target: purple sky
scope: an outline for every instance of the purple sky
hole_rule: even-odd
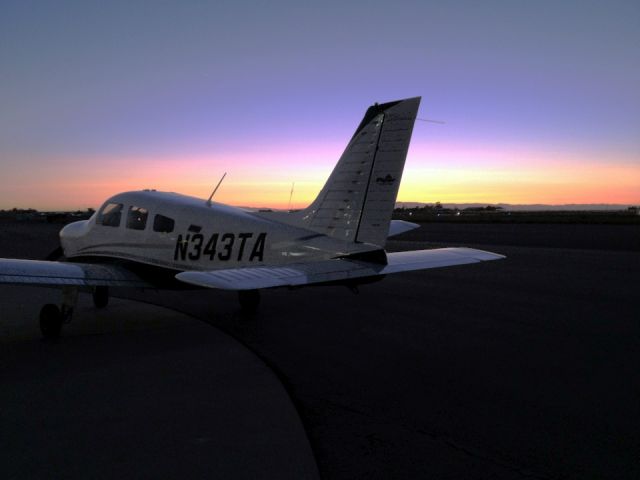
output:
[[[319,190],[368,105],[421,94],[421,117],[446,121],[444,125],[417,122],[399,199],[407,201],[487,201],[521,203],[605,202],[640,203],[640,2],[623,2],[387,2],[91,2],[2,1],[0,5],[0,208],[33,206],[40,209],[97,206],[105,196],[127,188],[158,187],[206,197],[223,171],[230,171],[219,200],[245,204],[286,202],[292,180],[300,183],[299,203],[304,204]]]

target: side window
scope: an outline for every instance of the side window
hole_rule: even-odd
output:
[[[108,203],[102,210],[99,215],[97,219],[97,224],[100,224],[104,226],[114,227],[118,227],[120,224],[123,204],[117,203]]]
[[[142,207],[135,206],[131,206],[129,209],[127,219],[127,228],[137,230],[145,230],[148,214],[148,210]]]
[[[153,230],[156,232],[169,233],[174,230],[174,220],[168,217],[158,214],[156,214],[154,218]]]

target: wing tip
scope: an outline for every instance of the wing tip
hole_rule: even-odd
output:
[[[501,254],[479,249],[467,248],[459,248],[459,250],[463,250],[470,254],[479,261],[490,261],[504,259],[507,257]]]

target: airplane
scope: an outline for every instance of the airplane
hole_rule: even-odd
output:
[[[417,228],[418,224],[391,219],[421,98],[415,97],[369,107],[326,183],[314,201],[306,208],[296,211],[252,211],[176,193],[147,190],[120,193],[108,199],[89,219],[68,224],[59,233],[61,258],[57,260],[0,259],[0,283],[42,285],[60,287],[62,291],[61,305],[45,304],[40,311],[40,330],[45,339],[59,337],[63,323],[70,322],[80,289],[90,289],[97,309],[108,305],[110,287],[165,289],[206,288],[237,290],[242,311],[255,312],[260,302],[259,290],[281,287],[295,288],[306,286],[344,285],[356,291],[358,286],[380,280],[389,274],[502,259],[503,255],[470,248],[443,248],[389,253],[385,251],[386,238]]]

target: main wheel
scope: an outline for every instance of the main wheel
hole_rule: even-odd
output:
[[[53,304],[45,304],[40,312],[40,327],[42,335],[46,339],[50,339],[59,337],[63,321],[63,317],[61,312],[57,305]]]
[[[239,290],[238,293],[238,297],[241,308],[243,312],[248,313],[255,313],[257,309],[260,302],[260,294],[259,290]]]
[[[107,286],[96,286],[92,294],[94,306],[99,309],[106,307],[108,303],[109,299],[109,290]]]

